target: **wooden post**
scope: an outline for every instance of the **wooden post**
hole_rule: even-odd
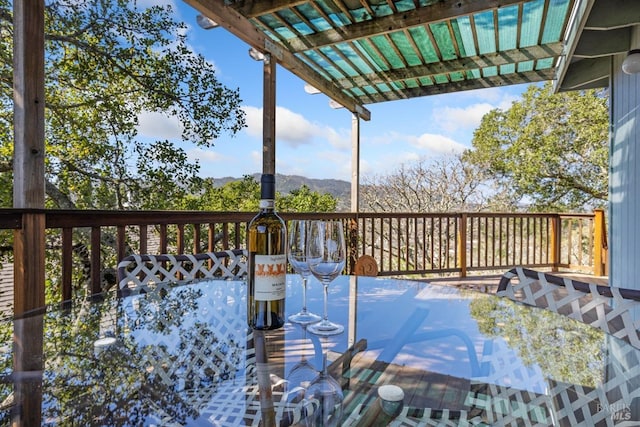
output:
[[[560,255],[561,229],[561,221],[560,217],[556,215],[551,219],[550,242],[549,248],[551,257],[550,261],[552,265],[552,271],[555,272],[559,271]]]
[[[44,164],[45,149],[44,140],[44,0],[13,0],[13,75],[14,111],[13,208],[34,209],[43,209],[45,197]],[[14,314],[18,316],[28,311],[41,308],[45,305],[45,214],[41,211],[33,211],[22,214],[22,228],[14,232]],[[18,319],[14,324],[14,373],[19,377],[21,372],[43,372],[43,321],[41,315],[30,318]],[[14,385],[15,406],[12,410],[12,426],[41,425],[42,384],[39,380],[26,383],[17,381]]]
[[[36,314],[32,313],[28,316],[14,320],[14,340],[13,344],[15,381],[14,386],[14,401],[11,409],[12,427],[25,426],[40,426],[42,421],[42,380],[37,377],[43,373],[43,326],[44,322],[42,313]],[[40,310],[44,313],[44,307]]]
[[[271,54],[265,53],[263,61],[264,66],[263,97],[263,174],[275,174],[276,148],[276,111],[276,61],[272,59]]]
[[[606,227],[605,214],[603,209],[596,209],[594,212],[594,259],[593,272],[594,276],[603,276],[607,274],[605,272],[606,268],[606,254],[607,250]]]
[[[352,164],[351,171],[352,169],[351,184],[351,212],[359,212],[359,203],[360,189],[359,185],[360,171],[360,120],[358,114],[352,114],[352,134],[351,138],[352,150]]]
[[[14,294],[14,312],[16,316],[35,309],[45,307],[45,291],[44,287],[45,275],[45,267],[44,262],[40,263],[36,260],[44,260],[45,254],[45,244],[39,237],[44,236],[45,228],[45,213],[23,213],[22,218],[22,227],[14,232],[14,278],[16,290]]]
[[[460,226],[458,230],[458,266],[460,269],[460,277],[463,278],[467,276],[467,214],[463,213],[460,218]]]
[[[45,213],[24,213],[22,217],[22,227],[14,232],[14,312],[18,318],[14,323],[13,340],[14,372],[18,379],[14,384],[14,394],[16,401],[12,411],[12,427],[40,425],[41,419],[42,391],[42,381],[19,381],[22,373],[42,372],[44,366],[42,358],[43,348],[43,320],[41,316],[31,314],[19,319],[20,314],[27,312],[33,313],[34,309],[44,309],[45,301],[45,294],[44,283],[45,279],[44,262],[40,263],[36,260],[44,260],[45,245],[40,238],[45,233]]]
[[[14,0],[14,161],[13,208],[44,209],[44,104],[44,0]],[[44,214],[27,214],[23,221],[27,227],[16,232],[17,245],[21,245],[21,251],[15,251],[14,311],[19,314],[27,310],[38,308],[44,305],[44,247],[45,243],[44,222]]]

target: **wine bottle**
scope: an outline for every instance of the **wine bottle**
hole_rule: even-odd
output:
[[[249,224],[247,233],[248,263],[248,289],[247,308],[248,324],[252,329],[265,330],[277,329],[283,326],[285,321],[285,310],[287,246],[286,242],[287,236],[285,223],[275,212],[275,178],[273,174],[263,174],[261,180],[261,190],[260,211]]]

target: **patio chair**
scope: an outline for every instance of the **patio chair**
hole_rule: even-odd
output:
[[[226,250],[226,251],[191,254],[130,255],[121,260],[117,270],[120,295],[125,296],[134,293],[147,292],[150,287],[155,287],[160,283],[178,283],[210,278],[239,279],[243,278],[247,272],[247,266],[246,262],[247,254],[245,249]]]
[[[520,267],[516,267],[504,273],[500,281],[496,294],[532,306],[544,308],[567,316],[602,330],[607,333],[619,338],[640,349],[640,315],[640,290],[635,290],[594,284],[557,276]]]
[[[640,359],[638,353],[634,348],[619,341],[609,338],[607,342],[607,354],[602,378],[596,384],[574,384],[549,378],[549,394],[553,397],[552,404],[556,425],[571,427],[611,426],[620,425],[637,426],[640,419],[639,411],[640,407]]]
[[[550,398],[544,392],[546,385],[545,378],[538,369],[522,364],[519,360],[518,352],[510,347],[503,338],[485,341],[480,361],[480,374],[470,379],[470,390],[465,402],[470,408],[470,413],[477,414],[490,425],[499,425],[537,427],[552,425]]]

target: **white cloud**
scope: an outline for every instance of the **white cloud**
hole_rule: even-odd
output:
[[[160,113],[152,112],[143,112],[138,117],[139,123],[138,130],[141,135],[154,138],[169,139],[179,139],[182,135],[182,126],[178,118]]]
[[[246,125],[245,132],[251,136],[258,138],[262,136],[262,109],[255,107],[249,106],[245,106],[241,108],[245,111],[245,121]]]
[[[319,139],[325,139],[333,146],[339,149],[350,148],[350,136],[348,131],[339,131],[331,127],[311,122],[301,115],[283,107],[276,107],[276,137],[277,141],[282,142],[289,146],[294,148],[310,144]],[[250,106],[244,106],[243,108],[246,114],[245,119],[247,126],[245,130],[251,137],[262,138],[262,133],[263,117],[262,108]]]
[[[510,102],[519,98],[519,94],[527,89],[521,85],[515,85],[517,86],[486,88],[456,93],[456,99],[461,100],[469,99],[476,100],[480,100],[485,103],[490,103],[502,108],[501,106],[506,102]]]
[[[412,136],[402,134],[398,132],[394,131],[389,131],[382,134],[376,134],[370,137],[368,136],[361,136],[361,140],[366,140],[367,145],[370,143],[374,145],[394,145],[401,141],[404,142],[408,141]]]
[[[361,161],[361,176],[365,177],[385,175],[393,173],[399,169],[401,165],[419,161],[424,156],[419,153],[406,151],[399,151],[395,152],[391,152],[384,156],[375,158],[373,161]]]
[[[333,128],[329,127],[325,127],[324,132],[325,136],[331,145],[338,149],[346,150],[351,148],[351,130],[342,130],[338,131]]]
[[[459,153],[468,148],[468,147],[446,136],[437,134],[431,134],[425,133],[409,142],[414,146],[422,150],[429,152],[429,154],[444,154]]]
[[[201,163],[206,162],[222,162],[229,158],[228,157],[217,152],[211,150],[207,150],[200,148],[196,148],[191,150],[188,150],[187,155],[191,159],[199,160]]]
[[[390,132],[367,140],[361,152],[361,157],[367,157],[367,162],[361,161],[361,176],[385,175],[395,172],[404,164],[414,163],[426,157],[435,157],[447,154],[458,153],[468,148],[468,147],[444,135],[425,133],[419,136],[402,134],[395,132]],[[387,145],[381,150],[377,146],[382,141]],[[374,143],[368,151],[368,145]]]
[[[483,102],[472,103],[465,106],[457,107],[441,107],[433,110],[433,118],[440,128],[448,132],[451,132],[462,129],[476,129],[480,124],[483,116],[494,109],[506,110],[510,108],[513,102],[521,99],[520,93],[514,93],[512,88],[487,88],[464,92],[457,94],[458,101],[463,100],[480,100]],[[462,102],[463,105],[468,103]]]
[[[497,107],[488,103],[471,104],[466,107],[446,107],[435,110],[433,114],[435,122],[439,124],[439,127],[446,131],[451,132],[461,129],[474,129],[478,127],[484,115]]]
[[[316,135],[321,133],[319,127],[305,119],[302,115],[282,107],[276,107],[276,139],[288,142],[291,146],[296,147],[310,142]],[[262,108],[259,113],[262,114]]]
[[[407,143],[416,148],[425,152],[415,154],[419,157],[430,154],[438,154],[461,152],[469,147],[456,141],[445,135],[425,133],[418,136],[404,134],[392,131],[366,139],[366,144],[381,145],[391,145],[387,152],[392,155],[394,146],[401,147]]]
[[[249,156],[254,169],[255,169],[255,172],[262,171],[263,156],[261,151],[251,151]]]

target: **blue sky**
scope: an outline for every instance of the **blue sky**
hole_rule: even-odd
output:
[[[484,114],[495,108],[508,108],[526,89],[526,84],[502,88],[486,89],[366,105],[371,112],[371,121],[361,121],[361,176],[386,175],[398,169],[401,164],[459,151],[471,146],[472,135]],[[201,161],[201,176],[217,178],[228,176],[238,177],[262,171],[262,63],[252,60],[248,54],[249,46],[223,28],[203,30],[196,23],[197,11],[180,0],[163,0],[177,9],[178,17],[189,26],[187,37],[192,47],[215,65],[219,81],[230,88],[239,88],[248,127],[234,136],[226,134],[214,142],[215,146],[209,149],[185,146],[190,157]],[[276,169],[278,173],[322,179],[330,178],[351,181],[351,113],[345,109],[332,109],[329,105],[329,98],[322,94],[310,95],[304,91],[304,82],[280,66],[277,68],[276,115]],[[176,121],[143,114],[140,118],[140,134],[149,137],[158,137],[179,140],[180,129]],[[157,0],[139,0],[137,5],[158,4]]]

